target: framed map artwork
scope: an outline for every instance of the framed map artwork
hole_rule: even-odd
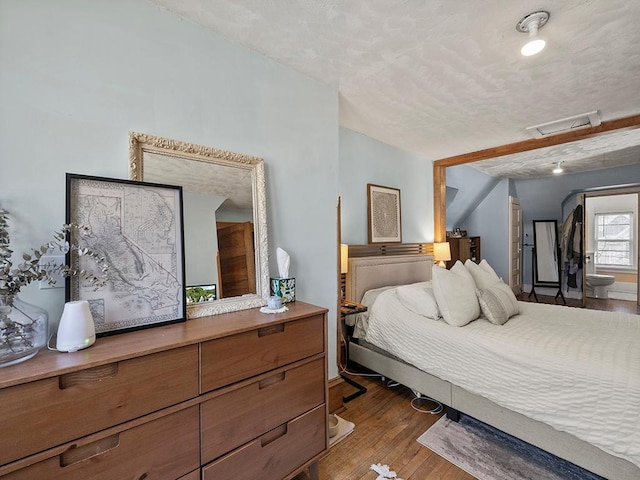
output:
[[[402,241],[401,228],[400,193],[399,189],[370,184],[367,185],[368,205],[368,243],[398,243]]]
[[[101,336],[186,320],[182,187],[66,173],[66,223],[80,225],[90,230],[82,235],[71,229],[69,242],[81,248],[87,248],[103,257],[107,266],[106,281],[96,286],[79,275],[67,276],[66,281],[66,301],[87,300],[94,319],[96,334]],[[98,277],[103,274],[94,260],[73,250],[67,254],[67,264],[73,270],[83,270]]]

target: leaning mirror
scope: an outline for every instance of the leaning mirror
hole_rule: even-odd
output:
[[[134,180],[183,186],[185,266],[187,293],[187,318],[193,318],[263,306],[269,294],[268,269],[268,256],[264,162],[261,158],[136,132],[129,132],[130,178]]]
[[[533,252],[534,264],[534,284],[546,284],[554,286],[559,286],[559,265],[558,252],[557,229],[557,221],[553,220],[545,221],[533,220],[534,232],[534,248]]]

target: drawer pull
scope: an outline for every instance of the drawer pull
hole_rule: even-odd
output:
[[[116,434],[79,447],[74,445],[60,455],[60,466],[65,467],[105,453],[119,446],[119,434]]]
[[[105,379],[115,377],[118,373],[118,363],[113,363],[63,375],[59,376],[59,389],[63,390],[78,385],[100,382]]]
[[[288,427],[286,423],[268,432],[261,437],[261,446],[264,447],[287,434]]]
[[[280,333],[284,332],[285,327],[284,324],[280,324],[272,326],[263,328],[258,330],[258,337],[263,337],[269,335]]]
[[[281,372],[281,373],[265,379],[259,382],[259,389],[261,390],[268,387],[276,384],[281,382],[285,380],[286,372]]]

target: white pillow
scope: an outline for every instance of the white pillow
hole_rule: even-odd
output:
[[[460,261],[456,261],[453,267],[449,270],[434,265],[432,272],[432,283],[435,296],[441,315],[448,324],[456,326],[463,326],[478,318],[480,314],[480,309],[475,290],[476,290],[475,284],[472,276]]]
[[[407,308],[417,314],[434,319],[438,319],[440,314],[431,282],[423,282],[397,287],[396,293],[401,303]]]
[[[397,287],[395,286],[385,286],[369,290],[364,293],[363,297],[360,302],[361,304],[366,306],[370,309],[373,305],[379,295],[385,291]]]
[[[485,289],[501,281],[500,278],[494,270],[484,258],[479,265],[469,259],[465,261],[464,265],[474,279],[475,284],[477,289]]]
[[[515,296],[510,287],[501,281],[486,289],[477,289],[477,294],[482,312],[487,319],[492,323],[498,325],[503,325],[511,317],[519,313],[519,305]]]

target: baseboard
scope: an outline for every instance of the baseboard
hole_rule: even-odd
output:
[[[345,409],[343,401],[344,391],[343,393],[344,381],[341,377],[336,377],[329,380],[329,413],[339,413]]]

